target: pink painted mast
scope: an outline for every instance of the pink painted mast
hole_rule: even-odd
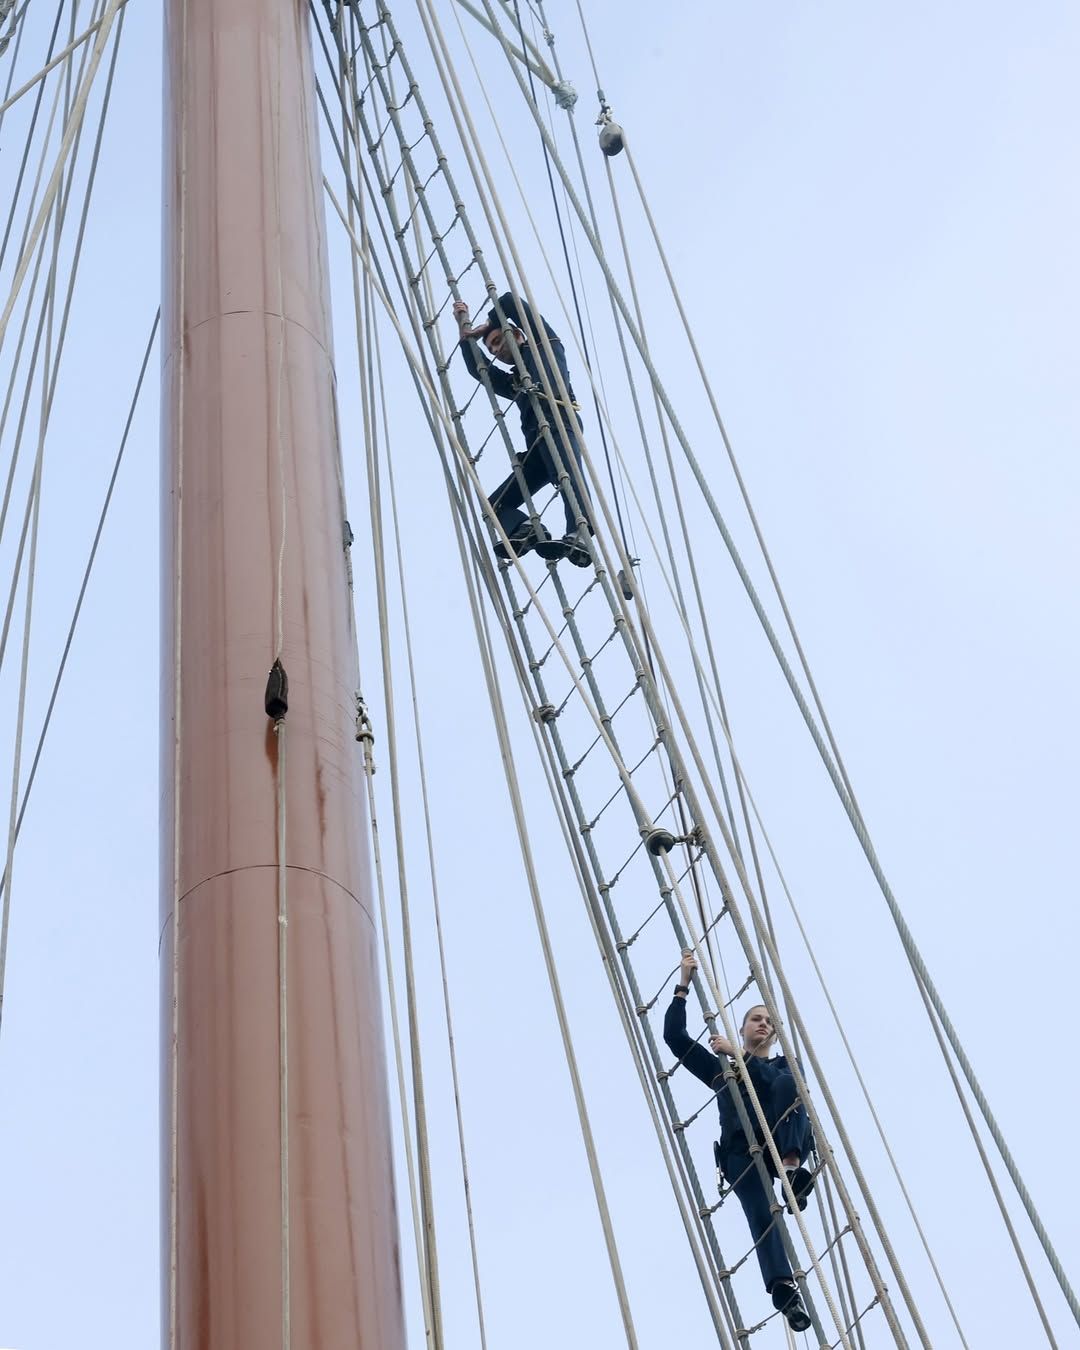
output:
[[[405,1346],[371,887],[364,838],[365,803],[360,749],[354,740],[356,666],[343,542],[344,508],[338,477],[325,238],[306,5],[300,0],[166,0],[166,40],[163,440],[163,669],[162,920],[164,1345],[179,1350],[398,1350]],[[289,677],[289,712],[276,730],[263,705],[269,670],[279,656]]]

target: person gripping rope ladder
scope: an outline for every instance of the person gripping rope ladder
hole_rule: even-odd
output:
[[[496,302],[506,321],[501,324],[496,307],[490,310],[484,323],[470,328],[468,306],[459,300],[452,308],[459,327],[459,341],[468,371],[479,381],[485,370],[497,397],[513,399],[518,406],[525,446],[512,473],[488,499],[508,538],[513,554],[519,557],[533,549],[548,562],[565,558],[578,567],[589,567],[592,558],[585,537],[594,531],[583,487],[580,420],[569,376],[564,346],[544,317],[537,318],[524,300],[517,302],[509,291]],[[543,525],[533,523],[522,509],[527,495],[548,484],[559,487],[565,508],[566,532],[562,539],[553,539]],[[473,343],[481,340],[494,361],[479,358]],[[508,335],[512,335],[525,375],[518,369]],[[504,560],[509,556],[501,540],[495,546],[496,556]],[[541,333],[545,334],[555,365],[549,359]],[[545,433],[545,422],[556,451],[554,456]],[[494,365],[495,360],[512,368],[507,372]]]
[[[768,1056],[776,1034],[768,1011],[762,1004],[749,1008],[739,1029],[744,1043],[739,1051],[721,1034],[710,1038],[711,1052],[694,1040],[686,1030],[686,999],[698,961],[691,951],[684,951],[672,1002],[666,1011],[663,1034],[666,1045],[697,1078],[716,1091],[722,1135],[714,1150],[721,1173],[740,1200],[749,1226],[766,1290],[793,1330],[804,1331],[812,1325],[796,1286],[778,1226],[781,1216],[773,1217],[774,1193],[763,1184],[724,1075],[733,1061],[737,1074],[746,1073],[755,1088],[800,1211],[813,1187],[813,1175],[803,1165],[813,1147],[813,1136],[806,1109],[799,1101],[794,1077],[784,1056]],[[741,1076],[738,1085],[759,1144],[765,1142]],[[761,1155],[771,1177],[776,1175],[771,1153],[766,1148]]]

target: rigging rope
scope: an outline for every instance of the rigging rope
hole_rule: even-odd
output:
[[[628,1345],[636,1348],[637,1342],[602,1181],[591,1128],[550,943],[532,857],[526,822],[502,713],[497,711],[495,716],[505,774],[513,808],[520,847],[558,1020],[591,1172]],[[364,266],[376,295],[396,329],[403,348],[412,351],[388,297],[377,279],[366,251],[349,227],[346,216],[324,175],[324,187]],[[443,419],[448,438],[453,443],[457,437],[430,384],[427,393]],[[502,706],[485,661],[485,675],[490,690],[495,689],[493,708]],[[420,376],[422,368],[417,358],[413,366]],[[502,530],[504,545],[508,541]]]
[[[535,601],[535,595],[533,595],[533,601]],[[339,209],[339,214],[340,212],[340,207]],[[354,242],[355,244],[355,239]]]
[[[430,1332],[436,1350],[444,1345],[429,1140],[412,935],[412,923],[406,863],[392,667],[389,643],[381,643],[382,674],[385,705],[387,748],[390,765],[393,822],[397,864],[400,921],[405,962],[404,969],[418,1157],[425,1265],[432,1318]],[[389,633],[381,500],[374,412],[368,369],[361,360],[361,402],[367,458],[372,549],[380,633]],[[361,229],[366,240],[366,224],[361,216]]]
[[[37,120],[45,90],[43,85],[38,91],[35,101],[14,190],[7,223],[3,239],[0,243],[0,264],[2,264],[13,223],[32,144],[33,137],[37,124]],[[64,0],[59,0],[47,51],[47,56],[51,55],[58,34],[64,6]],[[14,64],[9,73],[9,84],[14,72]]]
[[[16,842],[23,822],[61,684],[107,517],[150,357],[159,327],[160,307],[153,321],[130,406],[108,484],[61,655],[20,803],[15,826]],[[3,961],[0,959],[0,1003],[2,1003]],[[6,874],[0,877],[0,893],[6,890]]]
[[[485,1350],[487,1344],[483,1302],[461,1099],[461,1089],[455,1042],[435,857],[435,851],[420,717],[416,675],[406,590],[404,563],[392,458],[389,452],[389,423],[382,372],[377,328],[373,328],[375,360],[379,368],[379,385],[384,444],[387,448],[386,461],[405,644],[414,722],[418,773],[424,817],[429,872],[431,877],[433,911],[442,989],[459,1150],[481,1350]]]
[[[20,99],[63,62],[76,50],[100,29],[104,18],[99,18],[64,48],[34,75],[12,94],[6,94],[0,106],[0,118]],[[118,9],[127,4],[129,0],[119,0]]]
[[[538,598],[522,574],[522,580],[529,592],[533,602],[537,607],[537,612],[543,617],[552,639],[554,647],[558,650],[584,702],[588,708],[603,738],[609,745],[614,760],[624,781],[628,794],[635,803],[636,810],[645,818],[643,805],[637,800],[632,783],[626,775],[626,771],[615,750],[596,710],[592,708],[590,700],[574,671],[573,665],[564,651],[553,626],[544,613],[538,602]],[[419,362],[408,346],[407,340],[384,292],[377,286],[375,287],[380,299],[397,330],[403,346],[415,368],[419,369]],[[459,452],[475,491],[486,504],[475,478],[475,471],[457,440],[456,435],[450,434],[449,438]],[[795,1216],[796,1222],[802,1230],[804,1239],[810,1248],[809,1240],[804,1228],[786,1177],[781,1176],[781,1184],[787,1187],[787,1199]],[[751,1085],[749,1090],[756,1114],[764,1128],[764,1116],[760,1101],[756,1100],[756,1094]],[[823,1275],[811,1248],[811,1257],[826,1294],[827,1300],[831,1298]],[[344,225],[345,217],[328,183],[326,183],[327,190]],[[494,517],[489,504],[486,509],[505,544],[507,542],[505,533]],[[449,435],[451,429],[449,420],[439,404],[434,404],[435,408],[444,421]],[[779,1174],[783,1171],[777,1154],[774,1158],[774,1165]],[[767,1141],[771,1151],[775,1156],[775,1145],[770,1136]],[[805,1093],[805,1085],[798,1079],[801,1092]],[[515,559],[515,566],[520,573],[520,562]],[[688,928],[690,927],[689,916],[684,914]],[[814,1117],[812,1105],[807,1101],[808,1108]],[[820,1122],[815,1119],[815,1124],[820,1132]],[[728,1025],[729,1034],[734,1035],[732,1028]],[[726,1011],[722,1010],[723,1017],[727,1018]],[[678,891],[677,885],[673,887],[677,895]],[[354,246],[360,247],[353,238]],[[866,1252],[867,1259],[872,1260]],[[365,266],[371,267],[366,261]]]
[[[659,379],[645,345],[588,222],[543,122],[528,98],[522,78],[507,48],[505,35],[498,32],[508,63],[521,89],[588,238],[613,296],[617,301],[682,448],[791,689],[885,899],[918,982],[923,985],[994,1140],[1052,1270],[1075,1318],[1080,1325],[1080,1306],[979,1083],[886,878],[858,807],[848,790],[843,773],[830,752],[786,658],[729,531]],[[483,0],[489,19],[493,19],[489,0]]]
[[[484,159],[482,150],[479,145],[475,143],[476,139],[475,134],[472,130],[467,106],[463,106],[461,111],[472,133],[474,144],[474,150],[482,165],[484,163]],[[492,198],[496,211],[499,212],[500,217],[500,221],[505,231],[505,223],[498,205],[497,195],[492,190]],[[599,485],[597,482],[597,492],[606,516],[610,521],[610,513],[607,508],[606,504],[603,500],[603,496],[599,489]],[[406,139],[402,137],[402,142],[405,161],[408,161],[408,152],[407,154],[408,143]],[[437,17],[432,12],[430,15],[432,25],[437,29],[438,23]],[[542,346],[545,341],[546,336],[542,331],[539,335]],[[507,240],[511,252],[513,253],[514,251],[512,240]],[[499,244],[499,237],[496,232],[496,243],[497,247],[501,247]],[[591,714],[595,719],[596,715],[595,709],[590,709]],[[455,189],[454,194],[454,199],[459,200],[458,194],[457,194]],[[560,651],[560,655],[566,660],[565,653]],[[565,395],[565,390],[560,388],[560,394]],[[602,540],[598,540],[600,547],[603,548],[603,544]],[[472,159],[471,155],[467,154],[471,165]],[[490,175],[484,174],[488,179],[490,185]],[[391,116],[391,120],[395,120],[392,112]],[[510,269],[507,265],[506,269],[509,274]],[[626,620],[625,610],[624,610],[623,616]],[[466,144],[466,150],[469,150],[468,144]],[[518,264],[518,269],[520,273],[520,264]],[[451,69],[451,78],[453,78],[452,73],[452,66]],[[889,1250],[887,1243],[886,1245],[886,1250]],[[506,261],[504,258],[504,265],[506,265]],[[585,453],[587,458],[587,447]],[[444,82],[446,77],[443,74]],[[688,727],[686,732],[689,734]],[[404,60],[404,56],[400,59]],[[417,98],[419,98],[419,94],[417,94]],[[561,375],[560,377],[560,385],[561,383]],[[917,1314],[913,1315],[917,1318]],[[463,103],[465,101],[459,100]],[[549,354],[549,361],[550,359],[550,352]],[[516,70],[514,74],[517,74]],[[432,228],[435,228],[433,224]],[[477,490],[479,490],[477,484]],[[494,231],[494,225],[493,228],[493,233]],[[515,262],[517,261],[515,257]],[[627,568],[628,564],[626,564]],[[460,90],[459,95],[460,97]],[[453,112],[453,105],[452,110]],[[482,196],[482,189],[481,194]],[[550,390],[549,395],[550,397]],[[569,662],[568,667],[569,669]]]
[[[107,0],[107,4],[88,63],[88,68],[81,83],[68,119],[54,166],[28,240],[24,243],[6,303],[0,317],[0,345],[3,340],[34,249],[50,212],[58,190],[67,158],[76,135],[81,128],[87,100],[121,0]]]
[[[40,508],[40,491],[44,452],[92,191],[94,184],[122,30],[122,15],[114,43],[63,309],[55,354],[50,361],[58,258],[75,165],[73,156],[68,185],[56,204],[51,263],[47,277],[42,313],[46,334],[46,354],[42,372],[42,404],[38,430],[38,446],[27,510],[28,519],[32,516],[21,671],[6,856],[0,887],[4,897],[0,919],[0,1024],[2,1019],[11,901],[11,877],[15,847],[74,632],[108,508],[157,325],[155,318],[89,559],[25,787],[20,800],[21,757],[34,578]],[[22,563],[26,526],[24,520],[0,646],[1,664]],[[28,397],[41,335],[40,326],[26,392]],[[12,461],[12,476],[22,433],[22,417]],[[12,481],[10,474],[2,512],[6,512]],[[42,234],[39,266],[47,243]]]
[[[41,483],[45,441],[44,424],[39,434],[31,488],[32,513],[31,536],[26,585],[22,647],[17,704],[8,831],[4,871],[5,880],[3,914],[0,924],[0,1030],[3,1016],[3,979],[6,966],[12,884],[12,875],[17,825],[22,745],[26,699],[40,513]],[[52,308],[50,304],[46,341],[46,371],[52,336]],[[42,386],[43,410],[47,399],[48,386],[47,377],[43,371]]]
[[[730,744],[730,727],[714,651],[707,609],[704,604],[696,565],[660,403],[654,389],[653,394],[657,422],[661,433],[697,604],[699,622],[706,642],[722,727]],[[621,325],[619,313],[613,298],[609,297],[628,386],[630,391],[657,509],[676,586],[678,610],[692,647],[693,640],[688,627],[686,606],[679,575],[678,566],[671,543],[663,500],[660,493]],[[741,778],[731,750],[737,789],[756,879],[770,933],[775,941],[776,937],[769,908],[766,886]],[[623,225],[610,158],[605,156],[604,163],[618,229],[624,264],[639,327],[644,337],[646,330],[639,302],[632,263]],[[702,676],[695,656],[695,675],[730,824],[736,848],[741,853],[741,846],[728,791],[725,771],[720,755]],[[567,107],[567,116],[591,222],[596,235],[600,238],[600,227],[590,189],[572,107]],[[845,1289],[853,1309],[855,1301],[843,1247],[839,1253],[846,1280],[842,1284],[836,1268],[836,1255],[830,1252],[841,1298],[846,1310]],[[562,77],[553,35],[548,29],[541,3],[540,11],[557,73]],[[695,871],[694,882],[703,928],[709,932]],[[828,1234],[828,1223],[820,1193],[818,1199],[820,1217]],[[602,90],[598,89],[602,120],[607,107]],[[679,805],[682,834],[688,833],[680,798]],[[759,956],[767,973],[768,967],[764,952],[759,947]],[[550,179],[550,162],[545,147],[545,161]],[[535,103],[535,91],[530,80],[530,90]],[[856,1329],[861,1342],[861,1328]],[[830,1207],[833,1198],[829,1192]]]
[[[358,716],[362,721],[358,734],[363,743],[369,817],[379,909],[399,1101],[402,1122],[413,1231],[426,1341],[435,1335],[432,1278],[428,1263],[427,1228],[420,1196],[420,1174],[415,1150],[422,1139],[426,1144],[426,1127],[417,1122],[417,1145],[414,1141],[405,1074],[403,1041],[400,1026],[395,972],[374,785],[373,733],[358,692]],[[369,416],[364,387],[365,374],[362,354],[368,347],[363,327],[367,294],[361,299],[359,263],[354,253],[350,255],[359,379],[361,383],[361,409],[366,420]],[[344,55],[340,27],[334,29],[338,58],[336,71],[322,33],[316,25],[328,64],[334,74],[339,94],[343,91],[343,72],[349,64]],[[351,157],[340,155],[349,188],[349,223],[355,229]],[[349,127],[348,105],[343,95],[341,99],[343,138]],[[359,661],[358,639],[351,604],[349,618]],[[342,496],[342,516],[346,519],[343,479],[338,485]],[[407,968],[411,969],[412,948],[406,950]],[[344,474],[338,442],[339,477]],[[408,899],[399,892],[399,906],[406,904]],[[365,439],[370,447],[372,440],[370,434]]]

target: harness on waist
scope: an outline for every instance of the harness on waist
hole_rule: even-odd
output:
[[[520,380],[514,377],[514,383],[517,393],[530,393],[556,406],[570,409],[576,412],[580,412],[580,404],[575,400],[567,401],[553,396],[549,396],[543,388],[534,381],[530,380]]]

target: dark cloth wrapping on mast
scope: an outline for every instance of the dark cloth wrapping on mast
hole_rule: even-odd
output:
[[[722,1132],[717,1156],[723,1176],[740,1200],[755,1244],[760,1270],[767,1290],[778,1280],[793,1278],[778,1226],[780,1217],[773,1223],[773,1193],[762,1183],[724,1074],[730,1063],[694,1041],[686,1030],[686,999],[675,995],[665,1015],[664,1038],[666,1045],[694,1075],[716,1092]],[[795,1080],[785,1057],[748,1056],[744,1062],[770,1127],[780,1158],[797,1153],[801,1165],[813,1147],[813,1135],[805,1107],[799,1103]],[[748,1118],[753,1126],[758,1144],[764,1140],[744,1082],[738,1083]],[[776,1176],[771,1154],[766,1148],[761,1155],[771,1176]]]
[[[530,494],[547,484],[558,485],[560,470],[541,432],[540,419],[530,387],[550,426],[550,434],[560,457],[565,459],[568,447],[580,471],[582,460],[579,438],[583,430],[574,402],[564,346],[556,333],[542,316],[536,317],[524,299],[518,304],[509,291],[498,300],[508,323],[525,331],[526,339],[518,348],[529,380],[523,381],[516,370],[508,371],[478,355],[474,341],[462,338],[461,349],[469,372],[478,380],[485,369],[497,396],[514,400],[518,408],[526,450],[518,460]],[[524,499],[516,473],[510,475],[488,499],[508,536],[528,519],[521,508]],[[567,463],[572,492],[591,532],[592,526],[588,505],[571,464]],[[576,533],[578,511],[565,491],[563,495],[567,535]],[[544,349],[541,334],[546,334],[554,360],[554,368]],[[488,314],[488,328],[500,327],[495,309]],[[545,394],[545,378],[554,396],[554,402]],[[570,402],[563,401],[561,388],[565,389]]]

